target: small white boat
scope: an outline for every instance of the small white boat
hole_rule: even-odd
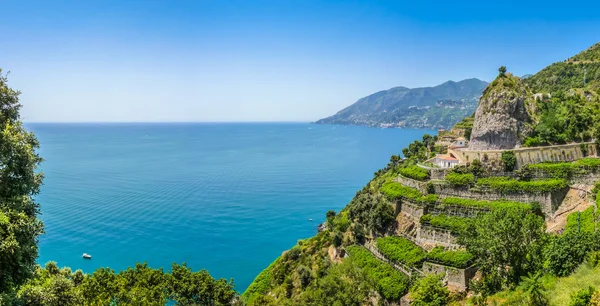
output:
[[[310,218],[307,220],[312,222],[313,220],[314,219]]]
[[[83,253],[82,257],[85,259],[91,259],[92,257],[92,256],[86,253]]]

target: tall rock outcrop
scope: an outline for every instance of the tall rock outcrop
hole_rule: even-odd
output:
[[[469,149],[474,150],[511,149],[519,146],[527,133],[527,124],[530,120],[530,115],[528,109],[531,100],[531,96],[521,79],[510,74],[501,73],[484,91],[477,108],[474,119],[474,123],[470,138]]]

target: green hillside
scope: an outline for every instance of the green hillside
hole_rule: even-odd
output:
[[[449,81],[434,87],[413,88],[397,87],[370,95],[361,99],[330,117],[319,120],[315,123],[326,124],[344,124],[361,125],[375,127],[401,127],[424,128],[449,128],[457,122],[474,111],[480,96],[487,83],[474,78],[457,82]]]

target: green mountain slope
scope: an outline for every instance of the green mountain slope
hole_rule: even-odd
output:
[[[568,143],[574,141],[588,141],[592,139],[600,139],[600,42],[586,50],[564,61],[555,63],[546,67],[534,75],[524,80],[532,93],[536,94],[535,110],[530,137],[525,141],[524,146],[533,146]]]
[[[463,80],[459,82],[449,81],[434,87],[427,87],[410,89],[405,87],[397,87],[375,93],[361,99],[330,117],[319,120],[315,123],[326,124],[347,124],[377,127],[448,128],[475,110],[479,98],[487,83],[474,78]]]

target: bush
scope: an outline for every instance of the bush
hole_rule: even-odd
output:
[[[486,187],[499,192],[519,192],[540,193],[549,192],[562,189],[568,187],[568,182],[564,179],[545,179],[529,181],[521,181],[507,177],[489,177],[485,178],[482,178],[477,181],[476,185],[480,187]]]
[[[592,233],[595,231],[594,212],[594,207],[592,206],[582,212],[575,212],[568,215],[567,219],[567,223],[566,227],[565,232],[577,232],[580,228],[581,232]]]
[[[588,288],[581,289],[573,294],[571,296],[571,300],[569,304],[569,306],[588,306],[593,295],[595,290],[593,287],[589,286]]]
[[[592,235],[586,233],[569,232],[557,237],[553,237],[550,242],[545,248],[544,253],[546,260],[544,266],[548,271],[557,276],[566,276],[572,273],[584,260],[589,252],[594,248]]]
[[[600,159],[596,158],[584,158],[573,162],[546,162],[534,164],[530,164],[525,167],[524,166],[524,170],[535,171],[541,171],[546,173],[550,176],[554,178],[570,179],[574,174],[585,174],[588,167],[589,168],[596,168],[600,167]]]
[[[429,172],[425,169],[415,165],[403,168],[400,169],[400,173],[402,176],[421,181],[425,181],[429,179]]]
[[[427,255],[427,260],[437,263],[458,268],[465,268],[471,263],[473,259],[473,255],[466,250],[448,251],[444,250],[444,248],[440,246],[437,246],[430,251]]]
[[[446,214],[434,215],[427,214],[420,217],[420,222],[424,224],[429,224],[436,227],[447,229],[455,233],[459,233],[463,231],[468,225],[469,219],[467,218],[463,218],[450,216],[444,215]]]
[[[516,157],[514,152],[512,151],[503,151],[501,155],[501,159],[504,166],[505,171],[512,171],[515,169],[516,165]]]
[[[407,198],[415,202],[423,204],[435,204],[437,200],[437,196],[432,194],[426,195],[426,196],[416,189],[404,186],[396,182],[386,182],[379,190],[384,194],[391,200],[395,200],[403,198]]]
[[[449,301],[450,293],[448,289],[443,285],[441,276],[439,275],[433,274],[418,280],[410,291],[411,305],[420,306],[440,306],[447,305]]]
[[[532,204],[512,201],[500,200],[489,201],[485,200],[477,200],[461,198],[452,197],[448,197],[441,200],[441,206],[452,206],[473,207],[490,209],[511,208],[520,208],[528,210],[532,210]]]
[[[354,262],[367,274],[368,278],[377,283],[377,290],[387,299],[398,300],[408,291],[409,281],[408,277],[388,264],[379,260],[366,249],[360,246],[353,245],[346,248],[352,261]]]
[[[390,260],[404,264],[411,267],[419,267],[427,255],[425,251],[420,247],[416,245],[411,241],[402,237],[388,236],[389,237],[378,238],[376,241],[377,248]]]
[[[446,175],[445,180],[453,186],[467,186],[472,185],[475,181],[475,177],[474,175],[470,173],[462,174],[451,172]]]

